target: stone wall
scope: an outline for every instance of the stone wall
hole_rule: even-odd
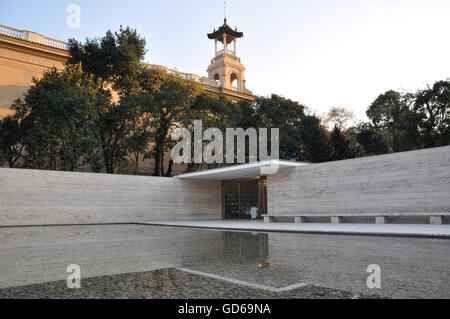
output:
[[[305,166],[293,169],[282,170],[276,175],[268,177],[268,204],[269,214],[273,216],[292,216],[304,214],[311,214],[319,216],[323,214],[336,214],[335,216],[348,216],[354,214],[361,216],[375,214],[391,216],[409,214],[425,214],[450,213],[450,147],[438,148],[363,158]]]
[[[64,62],[68,55],[66,51],[8,37],[4,35],[0,35],[0,118],[6,115],[13,113],[9,108],[16,99],[21,98],[23,93],[27,91],[32,84],[32,77],[40,78],[44,72],[54,67],[60,70],[64,69]]]
[[[210,182],[190,181],[168,178],[133,176],[30,170],[10,169],[0,169],[0,226],[8,226],[113,223],[184,220],[208,220],[221,219],[221,182]]]

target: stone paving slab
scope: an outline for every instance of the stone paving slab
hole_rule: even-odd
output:
[[[433,225],[411,224],[386,224],[382,225],[376,224],[337,224],[315,223],[305,223],[301,224],[291,223],[265,223],[261,221],[246,221],[175,221],[159,222],[139,223],[145,225],[164,226],[212,229],[244,231],[281,232],[305,233],[328,234],[341,234],[383,236],[417,237],[436,238],[446,238],[450,239],[450,225]]]

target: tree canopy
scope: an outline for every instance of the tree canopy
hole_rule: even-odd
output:
[[[80,65],[68,67],[64,72],[59,72],[55,69],[45,73],[41,80],[34,80],[34,84],[26,94],[23,100],[18,100],[12,107],[16,111],[15,118],[19,120],[22,133],[22,143],[26,150],[24,157],[25,165],[32,168],[43,168],[53,170],[63,170],[72,171],[90,162],[95,151],[96,141],[96,128],[94,123],[98,115],[97,95],[102,84],[91,76],[83,73]]]

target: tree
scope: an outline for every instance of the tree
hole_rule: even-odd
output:
[[[137,175],[139,174],[139,164],[141,160],[141,156],[144,155],[149,146],[149,142],[151,141],[152,134],[151,130],[150,121],[144,116],[140,116],[136,114],[130,123],[131,125],[130,135],[128,137],[126,141],[126,145],[128,146],[128,156],[132,158],[130,160],[134,167],[134,174]]]
[[[305,115],[305,106],[297,102],[273,94],[270,98],[260,97],[253,104],[241,105],[242,115],[243,113],[242,122],[249,127],[280,128],[280,157],[286,159],[299,159],[316,163],[330,160],[330,152],[329,137],[319,118],[313,115]]]
[[[329,138],[327,133],[324,127],[322,126],[319,118],[315,116],[307,116],[303,118],[298,128],[300,140],[302,144],[301,149],[302,155],[302,159],[314,163],[326,162],[330,160],[330,149]]]
[[[364,147],[364,152],[361,156],[369,156],[385,154],[389,153],[389,147],[387,142],[384,136],[380,134],[376,128],[372,124],[368,123],[363,123],[355,128],[357,142]]]
[[[97,135],[99,139],[99,144],[105,168],[108,174],[114,174],[118,166],[124,162],[128,151],[127,139],[129,135],[130,129],[129,120],[132,113],[121,103],[111,103],[105,95],[105,99],[101,106],[98,118],[96,122],[97,131]]]
[[[55,170],[73,171],[93,159],[93,155],[97,144],[95,127],[94,122],[97,118],[97,95],[101,87],[101,82],[96,80],[91,76],[83,74],[79,64],[60,72],[55,69],[45,73],[40,80],[34,79],[34,85],[26,94],[23,100],[19,100],[11,107],[16,110],[15,117],[20,121],[20,125],[23,130],[23,144],[26,150],[25,162],[28,167]]]
[[[332,107],[328,113],[326,115],[324,119],[324,126],[329,126],[336,127],[341,131],[346,130],[350,123],[354,120],[355,116],[353,112],[342,107]]]
[[[70,58],[67,60],[69,65],[82,63],[84,73],[93,74],[97,77],[102,79],[108,88],[114,90],[122,96],[132,93],[139,89],[139,82],[137,76],[141,69],[141,62],[145,56],[146,52],[145,48],[146,44],[145,39],[139,36],[136,29],[126,28],[125,29],[121,26],[118,32],[107,31],[106,35],[100,39],[87,39],[84,45],[73,39],[69,39],[69,48]]]
[[[166,176],[170,174],[173,163],[171,160],[166,172],[164,166],[165,155],[172,143],[170,139],[169,132],[176,127],[193,120],[192,105],[197,95],[201,92],[201,88],[200,84],[190,81],[185,80],[177,74],[170,74],[165,70],[157,68],[145,67],[141,75],[140,84],[140,92],[129,96],[125,99],[129,105],[141,110],[140,114],[148,119],[152,129],[151,140],[154,144],[154,148],[148,153],[155,159],[154,172],[154,176]]]
[[[22,141],[23,133],[19,121],[11,116],[7,116],[0,121],[0,164],[4,161],[6,161],[10,168],[14,168],[18,160],[22,157],[23,153],[24,146]]]
[[[419,129],[423,137],[423,147],[432,147],[448,145],[450,144],[450,81],[439,81],[434,84],[433,87],[428,87],[427,89],[418,91],[415,96],[414,110],[417,116]]]
[[[299,128],[302,124],[302,121],[305,117],[304,110],[304,106],[296,102],[274,94],[270,98],[260,97],[256,100],[253,106],[254,114],[252,115],[254,127],[271,128],[280,128],[280,158],[298,158],[301,151],[301,140]]]
[[[245,129],[255,126],[250,124],[251,120],[252,119],[248,118],[249,122],[244,122],[244,109],[249,112],[251,109],[250,103],[246,101],[242,101],[235,103],[223,96],[213,96],[207,93],[203,92],[196,96],[188,116],[186,116],[182,124],[187,128],[191,130],[191,134],[193,137],[193,120],[202,120],[203,128],[216,128],[225,133],[226,128],[236,128],[241,127]],[[213,163],[209,164],[205,163],[202,164],[194,163],[194,156],[192,156],[192,163],[188,164],[188,171],[196,171],[205,168],[216,168],[229,165],[225,163]],[[204,147],[209,143],[203,140],[203,145]],[[223,140],[224,147],[226,147],[226,139]],[[192,140],[192,145],[194,144],[194,140]],[[250,118],[250,113],[248,115]]]
[[[133,100],[127,98],[131,95],[141,92],[142,79],[145,75],[145,71],[141,61],[144,57],[146,43],[145,39],[140,37],[134,29],[121,27],[119,31],[114,33],[108,31],[105,36],[100,39],[89,40],[83,45],[73,39],[69,40],[69,52],[71,56],[68,61],[69,65],[81,63],[84,73],[92,74],[103,83],[102,92],[102,101],[98,119],[96,123],[102,156],[107,173],[113,174],[127,159],[130,152],[133,156],[132,160],[135,173],[139,170],[139,156],[145,151],[143,146],[148,137],[148,122],[142,120],[139,114],[140,110],[138,105]]]
[[[368,116],[377,130],[384,131],[394,152],[404,151],[417,148],[417,130],[414,113],[412,111],[410,106],[412,103],[411,94],[402,94],[392,90],[380,95],[373,103],[372,103],[367,112]]]
[[[330,136],[330,144],[331,150],[330,159],[335,161],[336,160],[343,160],[347,159],[355,157],[354,156],[350,149],[349,142],[346,138],[342,133],[338,126],[336,125]]]
[[[242,105],[248,105],[248,102],[242,101],[235,103],[223,96],[213,96],[204,92],[203,93],[198,94],[191,106],[191,112],[190,117],[201,120],[203,121],[203,126],[210,128],[214,127],[222,130],[222,131],[229,127],[241,127],[243,116],[242,111],[243,113]],[[193,123],[185,122],[186,127],[191,125]],[[185,120],[192,121],[189,117]]]

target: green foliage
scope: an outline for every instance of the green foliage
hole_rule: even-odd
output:
[[[433,87],[417,92],[415,97],[414,110],[417,114],[419,130],[422,136],[422,142],[424,147],[432,147],[450,145],[450,81],[439,81],[434,84]]]
[[[409,150],[417,148],[417,131],[414,114],[410,108],[412,102],[411,95],[407,94],[403,94],[393,91],[388,91],[377,98],[368,109],[367,114],[375,127],[381,131],[384,131],[388,139],[391,148],[396,152]]]
[[[391,150],[395,152],[448,145],[450,144],[450,80],[436,82],[433,87],[421,90],[413,94],[409,93],[403,94],[393,91],[389,91],[379,96],[369,108],[367,114],[372,122],[372,126],[366,126],[359,134],[359,138],[366,149],[368,154],[377,154]],[[385,141],[387,145],[388,150],[386,150]]]
[[[140,92],[135,94],[130,95],[123,100],[129,105],[138,109],[140,116],[144,118],[148,126],[152,128],[152,133],[147,135],[154,144],[154,148],[146,155],[155,159],[154,176],[163,176],[170,175],[173,163],[171,161],[168,168],[165,172],[164,164],[165,154],[173,144],[170,139],[169,133],[171,129],[183,124],[190,123],[195,119],[195,113],[191,107],[201,90],[200,84],[188,81],[175,74],[170,74],[166,71],[162,69],[148,67],[142,69],[140,76]]]
[[[98,138],[105,169],[108,174],[114,174],[117,167],[123,163],[126,159],[127,151],[128,147],[126,142],[131,128],[130,127],[129,121],[132,117],[133,112],[130,111],[125,103],[111,103],[108,98],[105,98],[104,102],[101,106],[96,124]]]
[[[19,159],[21,158],[24,147],[22,143],[23,133],[18,119],[9,116],[0,120],[0,165],[3,162],[7,162],[10,168],[14,168]]]
[[[380,134],[376,128],[370,123],[366,123],[358,126],[355,131],[356,137],[358,143],[363,146],[363,151],[358,156],[368,156],[385,154],[389,152],[389,147],[387,142],[384,136]]]
[[[249,123],[253,127],[276,128],[280,128],[280,155],[282,158],[293,157],[298,157],[301,150],[302,143],[301,126],[305,123],[301,122],[305,119],[304,106],[296,102],[274,94],[270,98],[260,97],[256,100],[253,106],[253,114],[250,118],[253,120]]]
[[[26,148],[25,163],[27,167],[72,171],[89,162],[96,146],[96,129],[94,125],[97,115],[96,97],[101,87],[101,83],[92,77],[83,73],[79,65],[75,65],[60,73],[55,69],[48,72],[39,80],[34,80],[34,85],[26,94],[23,100],[18,100],[12,107],[16,112],[16,118],[22,121],[20,125],[24,133],[23,144]]]
[[[330,136],[330,147],[331,149],[330,160],[342,160],[349,159],[354,157],[350,148],[350,143],[342,133],[338,126],[335,126]]]
[[[133,156],[135,174],[139,169],[139,157],[146,150],[142,145],[149,139],[148,128],[148,123],[141,120],[139,114],[142,110],[127,97],[132,94],[136,94],[141,90],[143,74],[145,74],[141,61],[144,57],[146,41],[138,35],[137,31],[128,27],[125,29],[121,27],[119,31],[114,33],[108,31],[105,36],[100,39],[89,40],[83,45],[73,39],[69,40],[69,52],[71,56],[68,61],[69,65],[81,63],[84,73],[91,74],[96,78],[101,80],[103,84],[97,124],[101,153],[106,171],[111,174],[115,172],[119,166],[123,168],[128,156],[131,152]],[[114,98],[116,94],[120,95]]]
[[[69,39],[69,49],[70,57],[68,61],[68,65],[81,63],[85,73],[92,74],[101,79],[122,96],[132,93],[140,87],[136,76],[139,72],[141,68],[141,62],[145,55],[145,51],[146,41],[138,35],[136,30],[129,27],[124,29],[121,27],[119,31],[114,33],[108,31],[105,36],[99,39],[87,39],[84,45],[73,39]]]
[[[221,129],[223,131],[229,127],[240,127],[243,117],[243,106],[249,106],[249,102],[234,103],[228,99],[222,96],[216,97],[206,93],[202,93],[197,96],[192,104],[191,117],[196,119],[203,120],[203,127],[213,127]],[[187,127],[192,126],[192,121],[183,123]],[[189,121],[192,119],[186,119]]]
[[[306,116],[302,121],[300,126],[298,127],[302,145],[300,149],[302,153],[302,159],[313,163],[317,163],[329,161],[330,157],[330,150],[329,137],[325,129],[321,124],[320,119],[314,116]]]

